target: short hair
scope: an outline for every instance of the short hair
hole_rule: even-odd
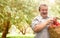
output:
[[[39,7],[39,12],[42,5],[43,6],[49,7],[45,4],[41,4]]]

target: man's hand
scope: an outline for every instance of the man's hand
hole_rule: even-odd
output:
[[[50,19],[47,19],[46,23],[47,21],[47,24],[49,24],[53,23],[53,18],[48,18]]]

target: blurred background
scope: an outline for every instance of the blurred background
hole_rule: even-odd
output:
[[[0,0],[0,38],[34,38],[35,34],[31,28],[31,22],[35,16],[37,16],[39,13],[38,9],[40,4],[47,4],[49,8],[48,10],[49,14],[49,16],[56,17],[54,16],[60,17],[60,0]]]

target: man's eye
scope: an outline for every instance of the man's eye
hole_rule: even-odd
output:
[[[47,11],[47,10],[48,9],[44,10]]]
[[[47,9],[42,9],[42,11],[47,11]]]

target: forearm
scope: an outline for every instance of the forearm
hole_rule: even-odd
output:
[[[37,24],[34,28],[34,32],[39,32],[40,31],[47,26],[48,22],[44,22],[44,23]]]

